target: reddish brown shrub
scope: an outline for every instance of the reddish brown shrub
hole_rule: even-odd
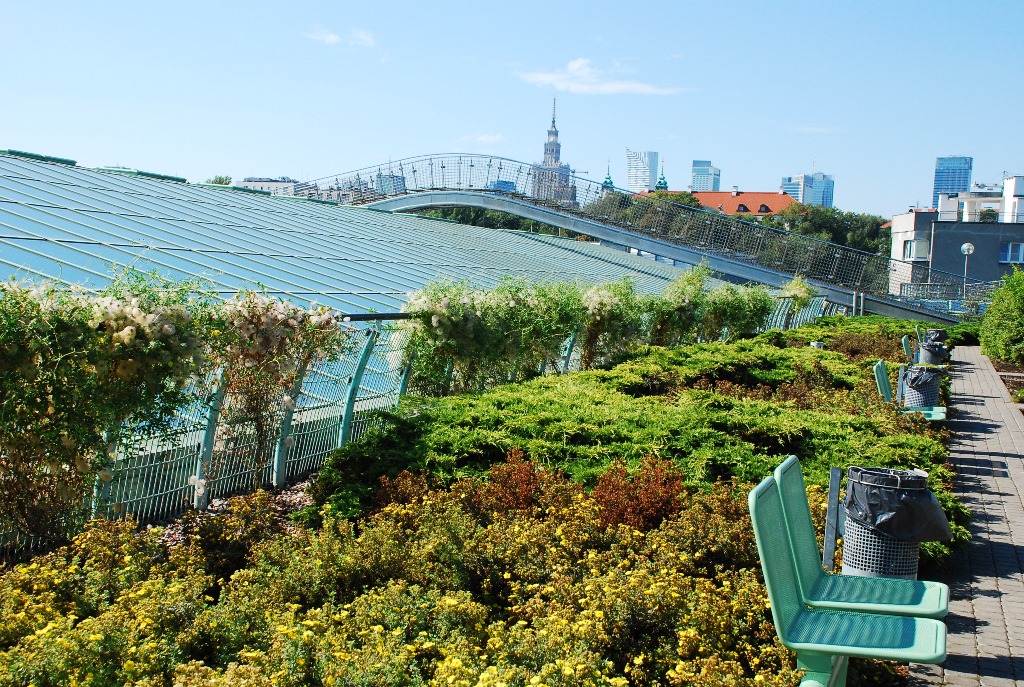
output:
[[[606,526],[624,524],[640,531],[647,531],[658,527],[664,519],[679,512],[681,504],[680,497],[684,492],[683,474],[668,461],[648,457],[640,466],[631,479],[624,463],[616,461],[599,480],[591,494],[600,507],[602,524]]]
[[[883,359],[890,360],[900,359],[903,355],[901,340],[895,336],[887,336],[881,333],[864,333],[849,332],[839,334],[828,341],[828,349],[841,353],[854,362]]]
[[[390,478],[385,475],[380,477],[380,487],[375,496],[375,503],[379,509],[393,503],[402,504],[409,504],[417,501],[427,494],[430,488],[426,474],[422,472],[416,476],[405,469],[394,478]]]

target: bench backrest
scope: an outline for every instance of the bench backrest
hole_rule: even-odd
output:
[[[791,456],[775,470],[774,477],[778,485],[786,519],[786,524],[795,558],[795,565],[802,590],[810,590],[820,577],[825,574],[821,564],[821,556],[816,537],[800,463],[796,456]]]
[[[911,344],[909,335],[903,335],[901,342],[905,354],[908,358],[908,362],[913,362],[914,352],[913,345]]]
[[[755,538],[778,636],[784,644],[788,641],[790,630],[805,607],[800,589],[779,490],[774,477],[769,476],[749,493],[748,502]]]
[[[877,390],[885,402],[893,402],[893,392],[886,365],[884,360],[880,360],[873,366],[873,370],[876,381]]]

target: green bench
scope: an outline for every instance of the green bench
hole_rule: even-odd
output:
[[[946,627],[936,619],[808,607],[803,599],[779,489],[775,477],[769,476],[750,492],[748,502],[758,551],[778,637],[784,646],[796,652],[798,667],[807,671],[800,684],[804,687],[844,687],[848,660],[852,657],[925,663],[940,663],[946,658]]]
[[[921,617],[942,618],[948,613],[949,590],[947,585],[938,582],[837,575],[828,574],[823,570],[800,463],[796,456],[791,456],[775,470],[774,477],[780,492],[786,527],[791,542],[799,587],[804,603],[812,607]]]
[[[894,402],[893,390],[889,379],[887,367],[884,360],[879,360],[873,367],[877,390],[885,402],[890,403]],[[901,408],[901,413],[905,414],[922,413],[928,421],[942,422],[946,421],[946,409],[943,405],[934,407],[907,407]]]

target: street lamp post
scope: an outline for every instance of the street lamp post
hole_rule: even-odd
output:
[[[968,257],[974,252],[975,246],[969,242],[965,242],[961,247],[961,251],[964,256],[964,267],[963,290],[963,299],[966,300],[967,286]]]

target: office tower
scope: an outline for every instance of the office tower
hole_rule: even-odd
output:
[[[966,156],[948,156],[936,158],[933,192],[932,208],[938,208],[938,196],[942,193],[952,193],[965,192],[970,189],[973,163],[973,158]]]
[[[704,191],[720,191],[720,169],[712,166],[710,160],[693,160],[692,167],[692,179],[691,183],[693,192]]]
[[[815,205],[833,208],[834,182],[833,176],[818,172],[811,174],[801,174],[789,177],[783,177],[781,181],[782,190],[799,202],[808,205]]]
[[[658,153],[653,151],[646,151],[638,152],[632,151],[626,148],[627,162],[627,189],[634,193],[641,193],[654,190],[656,186],[658,175]]]

